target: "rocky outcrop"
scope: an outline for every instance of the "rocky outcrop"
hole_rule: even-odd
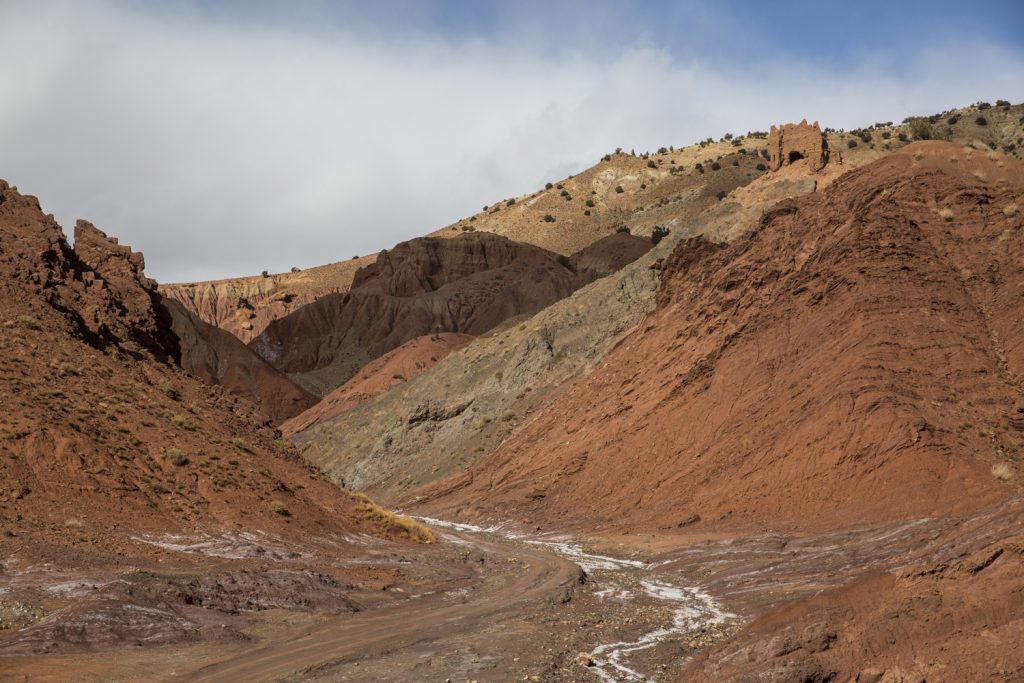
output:
[[[494,235],[475,233],[449,239],[421,238],[402,243],[379,255],[375,263],[357,272],[350,292],[345,295],[330,295],[270,324],[250,345],[262,357],[310,391],[321,396],[345,382],[370,361],[416,337],[437,332],[451,332],[478,336],[511,319],[537,312],[605,273],[600,264],[611,267],[621,262],[615,258],[579,255],[590,269],[580,272],[574,271],[572,259]],[[584,251],[620,252],[623,261],[650,248],[650,240],[620,233],[606,238]]]
[[[822,134],[818,122],[809,125],[804,119],[800,124],[786,124],[779,126],[772,125],[768,139],[768,149],[770,157],[769,167],[771,171],[777,171],[783,167],[800,160],[806,160],[812,171],[819,171],[830,161],[830,152],[826,138]]]

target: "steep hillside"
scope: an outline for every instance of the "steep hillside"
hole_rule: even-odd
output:
[[[250,402],[237,399],[186,374],[174,362],[181,343],[144,272],[144,258],[82,221],[76,228],[77,249],[72,250],[55,220],[41,212],[38,202],[0,181],[0,375],[0,544],[4,560],[0,570],[0,653],[94,650],[135,645],[247,639],[240,631],[250,612],[272,607],[304,611],[343,612],[359,608],[353,597],[396,572],[388,568],[351,568],[348,561],[365,553],[356,536],[403,539],[416,531],[369,515],[366,501],[343,492],[299,457]],[[309,602],[309,593],[322,594],[322,601]]]
[[[797,528],[813,530],[980,509],[1010,493],[990,469],[1015,481],[1021,434],[1009,421],[1020,399],[1024,352],[1018,324],[1024,274],[1021,246],[1022,167],[1015,159],[946,143],[922,143],[842,176],[824,191],[781,204],[764,216],[757,230],[725,246],[700,238],[681,241],[663,265],[657,310],[608,356],[603,366],[524,422],[490,457],[425,492],[424,510],[482,518],[517,516],[610,528],[655,528],[685,521],[713,529]]]
[[[512,242],[496,235],[470,234],[451,239],[421,238],[400,244],[379,256],[374,264],[358,272],[347,295],[330,295],[272,323],[250,346],[263,358],[314,393],[323,395],[342,384],[370,361],[416,337],[435,332],[461,333],[477,336],[514,317],[531,314],[560,299],[613,268],[634,259],[650,247],[650,241],[624,233],[614,233],[570,259],[533,246]],[[577,261],[587,267],[574,270]]]
[[[328,394],[312,407],[282,424],[281,429],[285,436],[291,436],[364,403],[421,374],[451,353],[468,345],[475,338],[469,335],[448,333],[439,333],[414,338],[366,365],[351,379]]]
[[[252,400],[275,423],[280,423],[305,411],[317,402],[316,398],[268,364],[231,333],[204,322],[175,300],[160,296],[158,304],[170,314],[171,329],[179,341],[181,367],[195,377],[209,384],[222,386],[231,393]]]
[[[599,367],[606,352],[653,308],[659,281],[656,266],[685,235],[700,233],[721,242],[755,227],[763,212],[782,199],[806,194],[826,186],[850,166],[836,158],[819,171],[811,171],[806,161],[798,161],[740,187],[690,222],[667,215],[664,224],[672,230],[650,252],[613,274],[587,286],[522,323],[475,342],[458,355],[445,360],[421,376],[379,397],[372,403],[349,410],[293,437],[305,456],[336,477],[390,499],[417,486],[458,471],[494,450],[536,407],[555,399],[566,383]]]

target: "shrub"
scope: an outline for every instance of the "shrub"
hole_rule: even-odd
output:
[[[668,153],[670,151],[665,147],[660,147],[657,152],[659,154],[663,155]]]
[[[899,141],[905,142],[909,139],[908,138],[907,134],[903,132],[900,132],[897,137]]]
[[[655,226],[652,232],[651,236],[651,240],[652,244],[658,244],[663,238],[669,234],[670,230],[666,227],[659,226]]]
[[[588,207],[593,208],[595,205],[594,201],[591,199],[587,199],[584,204]]]
[[[755,168],[759,171],[766,171],[767,169],[766,165],[763,163],[758,163]]]
[[[1000,99],[996,101],[996,106],[1005,107],[1007,108],[1011,106],[1010,101]]]
[[[943,208],[938,211],[938,215],[945,221],[951,221],[954,215],[952,211],[948,208]]]
[[[1019,209],[1017,204],[1011,204],[1007,206],[1003,209],[1004,215],[1009,218],[1015,216],[1018,212]]]
[[[619,225],[616,229],[616,233],[623,233],[630,234],[630,231],[631,232],[629,227],[625,225]]]
[[[717,171],[721,168],[720,164],[716,161],[711,164],[711,168],[713,171]]]
[[[240,450],[247,450],[247,445],[245,441],[240,438],[237,437],[230,439],[230,443]]]
[[[543,217],[543,221],[546,222],[550,223],[551,222],[555,222],[555,217],[550,214],[545,214]]]
[[[991,104],[987,102],[982,101],[977,104],[977,108],[980,110],[985,110],[991,108]]]
[[[292,273],[296,273],[301,272],[301,269],[298,267],[291,267],[290,272]]]
[[[171,448],[164,452],[164,458],[166,459],[174,465],[179,467],[188,464],[189,460],[182,452],[182,451],[176,448]]]
[[[35,318],[29,315],[22,315],[17,318],[22,327],[33,330],[41,330],[41,323]]]
[[[585,209],[583,213],[585,216],[589,216],[591,215],[591,211],[589,209]]]
[[[870,133],[866,131],[861,131],[858,135],[864,143],[871,143],[872,137]]]
[[[930,140],[935,138],[934,130],[928,120],[920,117],[910,118],[909,125],[910,132],[915,140]]]
[[[517,201],[513,198],[506,201],[506,206],[509,207],[513,206],[516,202]]]
[[[947,119],[947,124],[950,125],[954,125],[958,122],[959,118],[957,115],[953,115]]]
[[[652,169],[656,169],[657,165],[653,160],[649,160],[647,163],[647,167]]]
[[[284,517],[288,517],[292,515],[291,514],[287,507],[281,502],[276,500],[272,500],[269,505],[271,511],[274,513]]]
[[[176,414],[171,417],[170,420],[172,424],[187,431],[195,431],[196,427],[195,423],[191,421],[188,417],[184,415]]]
[[[975,120],[975,123],[980,126],[986,126],[988,123],[986,117],[982,116],[978,116]]]
[[[604,155],[601,160],[604,161],[611,161],[611,155],[609,154]]]
[[[847,143],[848,148],[852,149],[858,146],[858,144],[856,140],[852,139],[850,139]]]
[[[619,185],[615,187],[615,192],[618,193],[622,193],[625,191],[624,190],[621,185]]]
[[[269,273],[267,270],[263,270],[261,273],[262,277],[267,278],[269,277]]]
[[[883,131],[881,135],[884,140],[889,140],[891,137],[891,132],[889,131]]]
[[[646,183],[641,183],[640,188],[642,190],[646,189],[647,187]]]
[[[719,201],[723,200],[727,195],[727,193],[723,190],[724,191],[719,191],[716,196]]]
[[[563,189],[560,193],[560,196],[565,197],[566,197],[570,196],[568,191]]]

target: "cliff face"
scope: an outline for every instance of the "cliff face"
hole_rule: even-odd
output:
[[[264,359],[314,393],[323,395],[343,383],[370,361],[416,337],[436,332],[451,332],[477,336],[514,317],[531,314],[560,299],[606,272],[595,266],[603,259],[589,258],[590,270],[574,272],[572,260],[530,245],[516,243],[495,235],[476,233],[450,239],[422,238],[403,243],[388,252],[381,252],[376,262],[355,274],[352,290],[346,295],[330,295],[270,324],[250,345]],[[609,237],[591,249],[621,253],[619,260],[605,256],[602,261],[610,267],[650,249],[650,240],[623,234]]]
[[[201,320],[231,333],[244,343],[248,343],[262,332],[271,321],[285,316],[323,296],[348,292],[355,273],[359,268],[373,263],[373,256],[325,265],[296,272],[192,283],[160,285],[159,290],[164,297],[176,300]]]

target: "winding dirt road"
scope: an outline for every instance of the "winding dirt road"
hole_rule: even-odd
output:
[[[275,681],[314,676],[346,662],[371,659],[419,643],[442,640],[494,622],[496,617],[521,613],[532,603],[557,600],[581,580],[579,566],[544,547],[456,531],[445,531],[448,541],[463,544],[485,554],[501,570],[486,573],[482,582],[472,587],[468,595],[437,594],[424,596],[411,602],[333,619],[317,627],[304,637],[266,645],[200,669],[185,676],[185,680],[201,682]]]

